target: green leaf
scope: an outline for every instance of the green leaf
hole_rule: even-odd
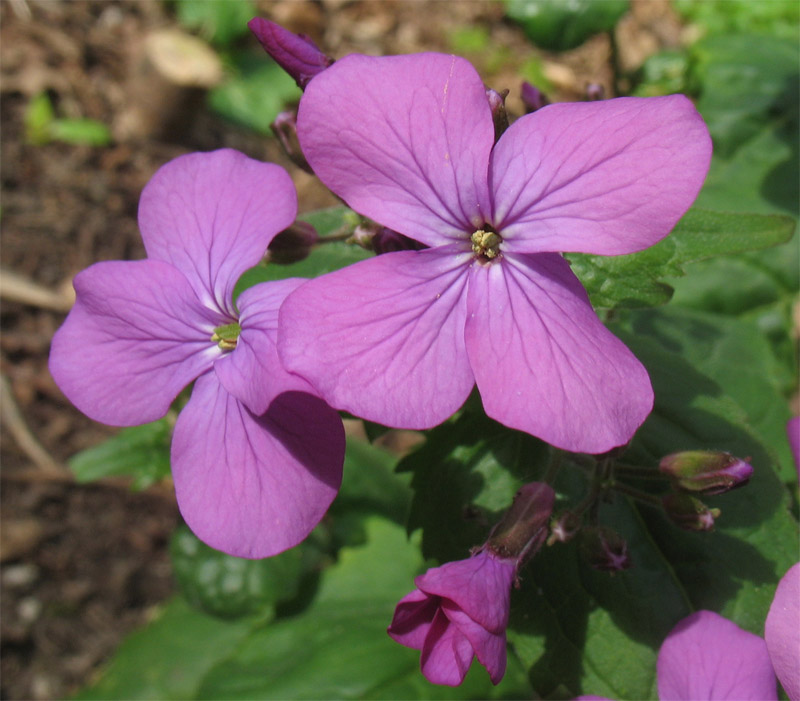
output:
[[[299,221],[304,221],[314,226],[319,236],[323,238],[335,235],[339,236],[350,233],[361,222],[361,217],[346,206],[335,206],[305,213],[298,216]]]
[[[287,103],[299,99],[301,92],[292,78],[275,63],[265,58],[252,56],[245,53],[238,53],[233,57],[236,74],[210,92],[208,97],[211,108],[227,119],[263,134],[271,135],[271,124]]]
[[[202,613],[191,607],[182,598],[175,598],[166,604],[150,624],[129,636],[122,644],[100,678],[74,697],[81,700],[132,699],[175,700],[194,698],[204,676],[213,665],[228,655],[231,649],[249,633],[254,622],[245,619],[227,621]]]
[[[296,277],[311,278],[334,271],[373,256],[373,254],[357,245],[336,241],[316,245],[307,258],[295,263],[284,265],[269,263],[257,266],[246,271],[238,281],[234,293],[234,299],[246,289],[258,283]]]
[[[791,238],[795,224],[790,217],[778,215],[759,215],[716,212],[693,208],[680,220],[670,235],[655,245],[638,253],[621,256],[597,256],[585,254],[567,254],[573,270],[587,290],[594,306],[601,308],[630,308],[655,306],[666,303],[672,295],[672,288],[664,282],[665,278],[684,275],[684,265],[690,262],[718,256],[759,249],[784,243]]]
[[[616,23],[629,8],[628,0],[560,0],[556,2],[552,0],[506,0],[506,15],[521,25],[529,40],[541,48],[562,51],[577,47],[594,34],[612,30]]]
[[[302,577],[318,565],[321,553],[307,541],[274,557],[258,560],[238,558],[215,550],[202,543],[186,526],[181,526],[173,536],[170,547],[175,576],[183,594],[191,604],[211,614],[225,618],[235,618],[257,613],[269,613],[276,604],[290,600],[298,595]]]
[[[766,2],[753,2],[749,0],[704,0],[700,3],[696,0],[674,0],[674,6],[684,18],[700,25],[704,31],[710,34],[734,34],[748,32],[764,33],[773,36],[797,41],[797,28],[800,23],[800,5],[793,0],[770,0]]]
[[[688,88],[690,62],[687,52],[675,50],[666,50],[653,55],[646,60],[639,72],[637,85],[631,94],[635,96],[648,97],[690,92]]]
[[[226,46],[238,38],[248,33],[247,22],[259,13],[254,4],[248,0],[177,0],[176,9],[179,22],[185,27],[191,30],[197,30],[207,40],[219,46]]]
[[[24,117],[25,129],[25,138],[28,143],[38,146],[48,143],[51,139],[50,128],[55,116],[54,110],[49,97],[46,92],[42,92],[32,97],[26,109]]]
[[[77,145],[106,146],[111,143],[111,133],[109,128],[99,121],[87,119],[55,119],[50,124],[50,137],[54,140]]]
[[[343,549],[337,564],[325,571],[317,598],[301,615],[276,621],[252,634],[207,676],[198,696],[204,698],[247,699],[356,699],[487,698],[505,689],[508,696],[521,697],[530,695],[520,670],[512,664],[506,680],[494,691],[485,671],[475,663],[462,688],[454,689],[427,684],[419,670],[419,653],[393,642],[386,633],[396,602],[413,588],[413,578],[422,566],[417,545],[408,542],[402,527],[378,519],[367,522],[368,542],[364,547]]]
[[[142,489],[170,475],[170,450],[171,426],[166,418],[136,427],[123,428],[118,434],[99,445],[80,452],[70,459],[69,464],[78,482],[90,482],[104,477],[117,476],[132,477],[134,489]]]
[[[412,486],[414,493],[408,525],[409,530],[423,528],[423,555],[443,561],[465,558],[471,547],[482,544],[502,512],[509,507],[519,486],[540,476],[547,464],[549,450],[541,441],[527,434],[507,428],[488,418],[481,412],[464,411],[461,415],[432,430],[424,444],[401,461],[397,471],[413,472]]]

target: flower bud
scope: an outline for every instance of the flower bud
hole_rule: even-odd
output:
[[[527,81],[523,81],[521,89],[521,97],[527,113],[534,112],[550,103],[547,97],[537,88]]]
[[[552,545],[557,542],[567,542],[573,538],[578,532],[582,524],[581,518],[573,512],[565,511],[552,519],[550,525],[550,535],[547,541],[547,545]]]
[[[486,88],[486,94],[491,110],[495,133],[495,143],[509,126],[509,122],[507,112],[505,106],[505,100],[508,94],[508,89],[500,93],[490,88]]]
[[[580,536],[580,548],[589,565],[596,570],[612,573],[628,569],[631,565],[627,542],[614,530],[605,526],[590,526],[583,529]]]
[[[294,164],[310,174],[313,172],[305,157],[302,152],[297,134],[296,116],[296,111],[285,111],[278,114],[271,127],[285,152]]]
[[[311,39],[306,36],[293,33],[275,23],[257,16],[248,22],[248,26],[269,56],[285,70],[296,82],[299,87],[303,90],[313,77],[331,65],[335,61],[321,52]]]
[[[498,556],[505,558],[517,558],[517,570],[526,558],[535,553],[543,543],[547,534],[547,525],[551,516],[556,493],[545,483],[533,482],[525,485],[517,492],[511,506],[498,524],[494,527],[486,544],[486,548]]]
[[[425,249],[426,246],[406,236],[385,227],[378,227],[371,239],[371,246],[377,255],[400,251],[413,251]]]
[[[713,530],[715,519],[719,517],[721,512],[718,508],[710,508],[702,502],[689,494],[671,493],[662,498],[662,503],[666,514],[671,521],[681,528],[693,531],[709,531]]]
[[[318,233],[311,224],[301,221],[295,221],[291,226],[277,234],[270,243],[267,250],[266,260],[280,264],[289,264],[305,259],[309,254],[313,246],[319,239]]]
[[[659,462],[659,470],[671,478],[676,487],[684,491],[701,493],[711,495],[719,494],[747,484],[753,472],[752,466],[727,452],[695,451],[685,451],[668,455]]]
[[[605,90],[603,86],[597,83],[592,83],[586,86],[586,97],[588,101],[597,101],[605,99]]]

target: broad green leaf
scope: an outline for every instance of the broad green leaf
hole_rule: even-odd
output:
[[[594,34],[612,30],[616,23],[629,8],[628,0],[560,0],[556,2],[552,0],[506,0],[506,15],[520,24],[529,40],[541,48],[559,51],[567,50],[578,46]]]
[[[273,557],[257,560],[238,558],[213,549],[201,542],[186,526],[181,526],[173,536],[170,549],[175,576],[185,598],[193,605],[211,614],[225,618],[235,618],[257,613],[269,613],[275,605],[292,599],[298,594],[302,578],[319,564],[321,553],[308,541]]]
[[[87,119],[55,119],[50,124],[49,132],[52,140],[78,145],[105,146],[111,143],[111,133],[109,127],[99,121]]]
[[[800,5],[793,0],[772,0],[756,2],[749,0],[674,0],[674,6],[684,18],[701,26],[702,30],[709,34],[733,34],[747,32],[757,32],[797,41],[797,29],[800,24]]]
[[[74,697],[81,700],[131,699],[176,700],[194,698],[204,676],[213,665],[230,654],[231,649],[248,634],[253,624],[250,620],[225,621],[203,613],[190,606],[181,598],[175,598],[166,604],[146,627],[130,635],[122,644],[98,680]]]
[[[419,653],[399,645],[388,637],[386,630],[398,600],[413,588],[413,578],[422,566],[417,545],[409,542],[402,528],[385,520],[373,519],[367,523],[368,541],[364,547],[343,549],[336,564],[325,571],[317,598],[301,615],[276,621],[252,634],[207,676],[198,697],[212,699],[304,699],[485,698],[493,694],[487,673],[475,663],[464,685],[455,690],[426,683],[419,670]],[[497,690],[510,689],[513,696],[529,695],[518,668],[512,665],[506,680]]]
[[[334,271],[373,256],[371,252],[367,251],[359,246],[339,241],[317,244],[312,250],[308,257],[298,262],[287,265],[269,263],[251,268],[244,273],[237,283],[234,293],[234,297],[238,296],[244,290],[258,283],[295,277],[312,278]]]
[[[135,427],[124,428],[115,436],[101,444],[78,453],[69,460],[69,465],[78,482],[90,482],[104,477],[117,476],[132,477],[134,489],[142,489],[170,475],[170,452],[171,426],[167,418]]]
[[[778,215],[758,215],[717,212],[692,208],[677,224],[670,235],[655,245],[638,253],[621,256],[597,256],[585,254],[571,254],[567,256],[574,271],[587,290],[594,306],[602,308],[630,308],[655,306],[666,303],[672,295],[672,288],[664,282],[665,278],[683,275],[686,263],[713,257],[764,248],[787,242],[792,235],[795,224],[790,217]]]
[[[408,526],[410,531],[423,528],[423,555],[444,561],[466,557],[471,547],[482,544],[499,516],[511,503],[520,486],[541,476],[547,466],[548,449],[541,441],[527,434],[507,428],[488,418],[481,412],[464,411],[461,415],[430,432],[425,443],[401,461],[397,471],[413,473],[412,486],[414,492]]]
[[[304,221],[314,226],[318,234],[322,238],[333,236],[349,235],[361,220],[361,217],[346,206],[336,206],[307,212],[298,216],[299,220]]]
[[[248,34],[247,22],[259,13],[254,4],[248,0],[177,0],[176,9],[178,20],[185,27],[192,30],[197,30],[205,39],[218,46],[226,46],[239,37]]]
[[[244,53],[234,55],[235,75],[229,78],[209,93],[209,103],[212,109],[228,119],[263,134],[271,134],[270,125],[288,102],[299,99],[301,92],[292,78],[275,63],[268,59]]]

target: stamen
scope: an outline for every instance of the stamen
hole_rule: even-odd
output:
[[[241,328],[238,322],[228,324],[217,327],[212,335],[210,340],[218,345],[220,349],[227,351],[235,349],[237,345],[238,338],[241,332]]]
[[[478,258],[486,262],[490,261],[497,257],[500,253],[499,247],[502,242],[502,238],[495,232],[490,230],[479,229],[471,235],[472,249]]]

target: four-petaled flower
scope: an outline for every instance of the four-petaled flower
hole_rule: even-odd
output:
[[[67,397],[90,418],[120,427],[140,424],[162,418],[183,387],[195,380],[191,397],[177,419],[170,453],[178,505],[188,525],[205,543],[232,554],[252,558],[273,555],[300,542],[321,519],[340,486],[344,451],[342,422],[305,381],[287,372],[279,361],[276,346],[278,308],[287,294],[304,281],[298,279],[261,283],[242,292],[234,306],[233,289],[241,273],[261,260],[271,239],[294,221],[297,205],[295,190],[287,173],[279,166],[257,162],[229,149],[181,156],[160,169],[145,188],[140,201],[139,223],[148,259],[97,263],[75,277],[76,303],[52,342],[50,372]]]
[[[475,655],[487,670],[493,683],[498,684],[506,671],[506,629],[509,613],[510,591],[517,567],[517,557],[501,558],[485,548],[468,559],[448,563],[428,571],[414,580],[417,588],[398,603],[388,634],[396,641],[408,647],[421,650],[421,669],[426,678],[433,683],[455,686],[462,684]]]
[[[356,211],[431,248],[385,254],[311,281],[289,295],[281,310],[279,350],[287,368],[306,377],[332,406],[389,426],[427,429],[455,413],[477,382],[487,414],[508,426],[529,432],[564,450],[600,453],[627,442],[652,408],[652,391],[646,369],[598,319],[583,288],[560,253],[622,254],[642,250],[664,237],[693,202],[707,173],[712,145],[705,125],[689,100],[680,95],[549,105],[515,121],[494,146],[494,127],[484,85],[471,64],[457,57],[431,53],[390,57],[347,56],[310,79],[298,112],[298,136],[307,160],[321,180]]]

